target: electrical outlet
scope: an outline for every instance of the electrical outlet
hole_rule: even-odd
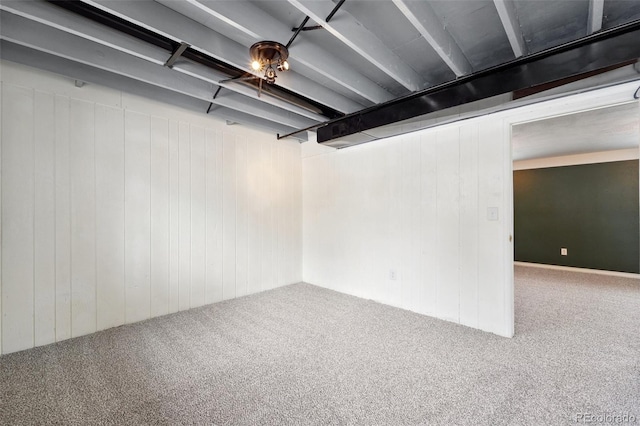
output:
[[[561,248],[561,254],[562,256],[566,256],[568,255],[568,251],[567,248]]]
[[[392,280],[397,280],[397,273],[395,269],[391,269],[389,272],[389,279]]]

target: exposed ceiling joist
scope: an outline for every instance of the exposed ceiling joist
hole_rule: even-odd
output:
[[[286,25],[269,15],[253,4],[245,1],[224,2],[208,0],[191,0],[187,3],[180,3],[169,0],[160,0],[161,3],[183,13],[191,5],[196,5],[201,10],[226,23],[233,22],[233,27],[250,37],[252,42],[263,40],[275,40],[283,43],[291,37],[290,28]],[[376,103],[381,103],[392,99],[393,95],[354,69],[338,59],[324,48],[311,43],[306,43],[301,39],[297,39],[290,49],[290,61],[294,70],[298,62],[313,69],[325,77],[366,99]],[[245,47],[250,47],[251,43],[247,43]]]
[[[86,3],[176,41],[189,43],[192,48],[252,74],[249,58],[246,47],[179,13],[156,2],[135,1],[82,0]],[[296,71],[278,74],[278,85],[291,90],[313,100],[342,112],[351,112],[359,110],[362,106],[356,102],[340,94],[330,91],[325,87],[295,72]]]
[[[50,3],[41,1],[5,1],[0,4],[0,9],[86,39],[148,61],[155,64],[163,64],[163,60],[167,54],[165,50],[93,21],[86,19],[79,20],[76,14],[56,6]],[[325,121],[325,117],[317,113],[312,112],[291,103],[269,96],[258,97],[256,90],[244,85],[233,83],[228,83],[223,86],[232,91],[308,118],[317,121]],[[173,69],[215,84],[220,80],[228,78],[228,76],[209,68],[185,61],[174,65]]]
[[[200,113],[205,110],[208,102],[143,82],[96,68],[47,53],[39,51],[4,40],[0,44],[3,59],[42,69],[54,73],[64,75],[82,82],[86,81],[125,92],[184,108]],[[272,133],[281,133],[293,130],[291,128],[262,118],[249,115],[223,107],[217,106],[214,115],[224,120],[230,120]],[[294,137],[305,142],[308,135],[304,132]]]
[[[514,2],[513,0],[494,0],[494,4],[496,8],[515,57],[519,57],[525,55],[527,52],[526,44],[519,24]]]
[[[600,30],[601,30],[602,26],[604,11],[604,0],[590,0],[589,5],[589,10],[587,28],[587,34],[591,34]]]
[[[410,91],[417,91],[427,86],[428,82],[387,47],[370,31],[359,23],[350,15],[346,12],[341,10],[336,17],[327,23],[325,18],[333,9],[335,4],[328,0],[289,0],[289,2],[306,15],[321,25],[339,40]]]
[[[177,74],[170,69],[156,66],[144,60],[47,26],[10,13],[2,13],[1,21],[0,37],[11,42],[56,55],[88,65],[145,82],[199,99],[207,101],[211,101],[215,86],[204,81],[182,74]],[[227,95],[218,97],[212,103],[267,119],[290,127],[305,127],[316,122],[311,120],[235,93],[227,93]]]
[[[640,5],[635,2],[592,0],[551,2],[542,11],[537,0],[494,0],[447,2],[424,0],[362,1],[326,0],[182,0],[0,0],[3,27],[0,31],[8,41],[3,43],[38,57],[50,57],[47,66],[60,61],[93,70],[108,82],[123,81],[126,87],[142,85],[138,92],[160,93],[170,102],[172,96],[204,113],[208,106],[214,115],[226,114],[229,121],[247,123],[285,135],[329,123],[335,136],[416,113],[415,122],[424,122],[420,117],[434,109],[445,115],[452,111],[451,104],[461,110],[499,92],[510,98],[511,90],[539,90],[586,74],[579,72],[636,46],[615,46],[599,51],[599,58],[591,56],[601,38],[611,38],[612,31],[628,31],[617,26],[640,24]],[[260,40],[289,41],[291,71],[277,73],[275,84],[262,84],[263,72],[252,70],[249,47]],[[584,49],[575,54],[543,59],[537,52],[551,53],[548,49],[574,48],[579,38]],[[78,81],[96,82],[89,72],[82,76],[75,74]],[[379,129],[368,131],[370,139],[385,132]],[[74,67],[64,66],[65,72],[72,73]],[[313,28],[323,29],[308,33],[301,32]],[[364,137],[362,129],[353,140]],[[349,113],[345,120],[339,120],[343,113]],[[7,29],[7,19],[14,21]]]
[[[260,35],[238,21],[232,18],[230,18],[223,13],[219,13],[215,8],[213,8],[201,1],[195,0],[185,0],[184,2],[192,5],[199,9],[203,12],[214,17],[219,20],[245,33],[253,39],[257,40],[261,38]],[[173,5],[168,4],[165,2],[160,1],[160,2],[173,9]],[[167,2],[170,3],[176,3],[174,2]]]
[[[218,86],[216,92],[222,88],[246,96],[255,100],[260,100],[267,104],[292,112],[310,119],[316,122],[324,119],[322,115],[316,113],[297,106],[287,101],[282,100],[275,96],[266,94],[265,93],[268,88],[263,90],[263,95],[258,97],[255,87],[251,85],[246,85],[236,81],[231,81],[221,84],[218,82],[225,77],[214,70],[199,65],[192,62],[184,62],[173,66],[175,71],[191,76]]]
[[[403,0],[393,0],[394,3],[403,14],[419,32],[440,57],[455,74],[459,77],[471,73],[473,70],[471,65],[458,45],[435,14],[427,2],[419,2]]]
[[[86,39],[162,66],[167,60],[167,51],[118,31],[112,30],[96,22],[85,19],[78,19],[77,15],[45,1],[7,1],[3,0],[0,4],[0,9],[25,18]]]

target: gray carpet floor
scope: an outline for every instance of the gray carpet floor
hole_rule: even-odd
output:
[[[575,424],[578,413],[598,415],[632,415],[640,425],[640,280],[516,267],[516,335],[512,340],[305,284],[298,284],[106,331],[68,341],[0,357],[0,424],[222,424],[254,425],[309,424],[428,425]]]

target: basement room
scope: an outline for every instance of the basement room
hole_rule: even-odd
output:
[[[640,422],[640,100],[640,1],[617,0],[233,0],[1,0],[0,9],[0,424],[431,425],[509,425],[632,424]]]

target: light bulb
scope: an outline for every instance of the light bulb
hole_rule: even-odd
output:
[[[270,66],[266,71],[265,76],[267,80],[267,81],[271,83],[275,81],[276,75],[275,70]]]
[[[282,66],[283,70],[289,70],[289,64],[286,60],[282,62]]]
[[[258,61],[253,61],[251,64],[252,69],[256,71],[260,70],[262,67],[261,63]]]

